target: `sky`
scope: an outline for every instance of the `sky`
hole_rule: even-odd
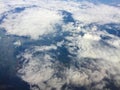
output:
[[[96,3],[97,2],[98,3],[99,2],[107,4],[116,4],[120,3],[120,0],[86,0],[87,1],[88,1]],[[76,0],[79,1],[81,0]],[[85,0],[84,0],[84,1],[85,1]]]

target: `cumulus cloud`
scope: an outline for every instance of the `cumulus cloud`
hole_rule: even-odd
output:
[[[8,1],[10,3],[6,3],[8,2],[6,1],[2,1],[1,12],[3,12],[5,7],[9,7],[10,10],[14,8],[19,6],[26,7],[30,6],[32,7],[33,5],[37,7],[29,8],[25,9],[24,11],[20,13],[16,13],[8,12],[9,15],[8,15],[6,19],[5,18],[1,27],[4,27],[8,33],[9,34],[15,34],[21,36],[29,36],[35,39],[42,35],[47,34],[50,32],[54,32],[54,30],[53,30],[55,26],[54,25],[58,23],[62,20],[62,16],[59,14],[59,10],[63,10],[67,11],[71,13],[74,19],[84,23],[99,23],[103,24],[108,23],[119,23],[120,19],[119,20],[120,13],[117,11],[119,11],[119,7],[117,7],[101,4],[96,5],[92,3],[88,2],[84,2],[64,1],[54,1],[56,0],[48,1],[40,1],[36,0],[26,1],[21,0],[17,1],[20,3],[16,3],[14,0],[12,1]],[[33,3],[34,1],[34,5]]]
[[[97,90],[108,89],[113,90],[108,85],[113,86],[112,85],[117,88],[119,88],[120,83],[119,74],[120,74],[119,67],[120,63],[119,56],[119,48],[116,47],[116,48],[108,44],[103,40],[103,43],[100,36],[103,35],[108,35],[112,37],[117,38],[102,31],[98,31],[94,29],[89,28],[80,28],[76,29],[77,27],[72,24],[71,24],[64,26],[63,29],[67,29],[62,31],[63,35],[66,31],[73,34],[64,37],[66,41],[56,42],[56,44],[47,46],[36,46],[31,49],[31,48],[28,49],[20,56],[26,60],[23,62],[27,62],[29,63],[24,63],[22,68],[19,71],[20,74],[22,74],[21,77],[32,85],[31,88],[33,90],[40,88],[42,90],[50,90],[54,89],[59,90],[74,90],[75,88],[80,89],[84,88],[86,90],[92,89],[93,90]],[[62,44],[66,47],[70,54],[69,54],[72,60],[67,63],[71,66],[66,66],[65,63],[62,63],[54,52],[51,52],[51,50],[56,50],[61,55],[59,47],[63,47]],[[80,35],[81,31],[85,33],[84,35]],[[95,36],[100,38],[98,39],[93,38],[95,37]],[[70,55],[72,54],[76,55],[74,56]],[[33,86],[37,84],[37,87]],[[81,27],[84,25],[82,24],[81,23]],[[89,36],[84,36],[87,34]],[[113,84],[109,84],[111,83],[111,80]]]
[[[19,40],[13,43],[15,46],[21,46],[21,41]]]
[[[6,12],[6,8],[3,2],[0,2],[0,14],[2,14],[5,10]]]
[[[111,33],[107,32],[105,28],[100,28],[110,23],[114,23],[119,25],[120,21],[120,12],[118,12],[120,9],[119,7],[112,6],[99,3],[95,5],[95,4],[88,2],[63,1],[59,0],[50,0],[52,1],[46,0],[45,1],[39,0],[19,0],[17,4],[14,0],[10,1],[6,0],[1,3],[2,6],[0,7],[1,11],[0,13],[4,12],[6,16],[0,25],[1,28],[5,28],[7,34],[22,36],[27,36],[33,39],[38,40],[37,42],[43,40],[39,37],[45,36],[49,38],[49,44],[44,44],[44,43],[27,47],[25,51],[20,53],[17,57],[21,61],[23,61],[21,67],[18,71],[18,75],[24,80],[30,84],[32,90],[38,90],[36,89],[45,90],[69,90],[80,89],[84,88],[86,90],[102,90],[108,89],[113,90],[109,86],[113,80],[113,87],[120,88],[120,77],[119,79],[120,71],[120,54],[119,56],[120,50],[120,43],[119,36]],[[18,13],[12,12],[16,7],[26,7],[23,11]],[[20,45],[20,46],[24,45],[18,41],[13,44],[16,45]],[[9,8],[8,12],[4,9],[7,5]],[[108,25],[107,29],[111,29],[114,28]],[[119,30],[120,29],[118,26],[114,26]],[[67,12],[64,16],[63,11]],[[73,19],[69,22],[70,17]],[[64,19],[68,22],[67,24]]]
[[[94,5],[94,4],[89,7],[84,9],[82,9],[76,10],[75,13],[74,17],[78,20],[79,20],[85,23],[102,23],[100,24],[109,23],[113,23],[111,22],[115,23],[119,23],[119,17],[120,13],[118,12],[119,10],[119,8],[107,5],[102,4]]]
[[[63,27],[64,32],[69,31],[67,32],[72,33],[64,38],[68,41],[70,42],[65,42],[70,53],[75,54],[76,52],[76,48],[78,48],[77,51],[77,56],[80,57],[85,57],[98,58],[102,58],[109,61],[109,60],[114,62],[118,62],[120,61],[119,58],[120,58],[119,55],[120,48],[119,47],[119,37],[116,35],[111,34],[105,31],[105,29],[99,28],[104,26],[104,24],[100,26],[98,25],[91,24],[90,26],[88,23],[88,27],[86,24],[83,24],[79,23],[81,24],[75,23],[74,25],[70,23],[71,24],[66,25]],[[108,39],[107,39],[103,39],[102,36],[106,36],[106,38],[108,37]],[[119,27],[116,28],[119,30]]]
[[[39,88],[39,89],[44,90],[52,90],[53,88],[57,90],[66,90],[70,89],[70,90],[74,89],[73,87],[78,87],[80,89],[81,87],[85,87],[86,89],[84,90],[89,90],[90,88],[94,90],[100,89],[101,90],[105,87],[106,87],[107,83],[109,83],[110,82],[106,80],[109,79],[114,81],[114,84],[119,86],[120,83],[119,82],[120,80],[118,75],[120,74],[119,68],[119,64],[117,63],[112,63],[110,60],[109,62],[105,60],[101,59],[87,58],[89,57],[80,58],[72,61],[72,65],[70,62],[70,67],[65,67],[64,64],[60,63],[59,60],[55,60],[55,58],[52,58],[51,54],[49,53],[52,53],[47,51],[43,52],[46,54],[41,54],[33,56],[38,50],[36,52],[36,46],[35,48],[26,50],[25,53],[21,54],[21,57],[25,59],[23,66],[19,71],[19,73],[23,79],[24,80],[28,82],[32,85],[31,88],[31,89],[36,90]],[[37,87],[33,86],[35,85],[39,86]],[[68,87],[70,86],[69,85],[74,86],[72,87]],[[113,78],[114,77],[116,78]]]
[[[8,16],[6,20],[5,18],[4,22],[6,22],[1,25],[6,28],[8,34],[12,34],[22,36],[29,36],[34,39],[38,38],[39,36],[53,32],[55,32],[54,27],[55,29],[55,24],[61,20],[61,16],[54,11],[46,10],[47,9],[33,8],[29,8],[31,9],[27,9],[21,13],[16,14],[16,13]]]

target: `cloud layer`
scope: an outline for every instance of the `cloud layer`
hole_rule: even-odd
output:
[[[120,8],[115,6],[106,5],[101,3],[96,4],[96,5],[90,2],[84,2],[86,1],[78,2],[74,1],[54,0],[49,1],[47,0],[41,1],[43,0],[28,0],[30,1],[22,0],[18,0],[17,2],[13,0],[9,1],[10,0],[0,0],[0,28],[5,28],[7,35],[14,35],[21,36],[30,37],[29,43],[33,42],[32,45],[28,45],[28,47],[17,55],[18,60],[22,61],[21,67],[18,71],[18,76],[31,85],[31,90],[77,90],[81,89],[86,90],[112,90],[120,88],[120,54],[119,56],[120,50],[120,11],[119,13]],[[13,44],[19,47],[23,47],[27,44],[21,43],[19,39]]]
[[[70,12],[75,20],[77,20],[81,22],[89,24],[92,23],[99,23],[103,24],[108,23],[119,23],[120,19],[120,17],[119,8],[117,7],[101,4],[96,5],[92,3],[88,2],[80,2],[66,1],[53,1],[55,0],[49,1],[36,1],[38,0],[30,1],[25,1],[19,0],[17,4],[15,1],[8,1],[7,3],[7,0],[5,1],[1,1],[1,12],[5,13],[6,17],[2,22],[1,27],[5,28],[8,33],[8,34],[12,34],[22,36],[29,36],[34,39],[37,38],[42,35],[47,34],[51,32],[54,32],[55,24],[60,24],[60,23],[62,20],[62,15],[60,14],[60,10],[64,10]],[[21,7],[27,8],[19,13],[18,13],[20,9]],[[16,10],[16,11],[12,10],[14,7]],[[9,10],[7,13],[6,9],[7,10]],[[20,8],[18,9],[16,9],[16,8]],[[12,12],[14,11],[14,13]]]

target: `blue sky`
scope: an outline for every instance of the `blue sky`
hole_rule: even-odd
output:
[[[85,0],[87,1],[96,2],[94,3],[99,2],[107,4],[120,4],[120,0]],[[84,0],[76,0],[79,1],[86,1]]]
[[[97,1],[102,2],[107,4],[108,3],[120,3],[120,0],[90,0],[93,1]]]

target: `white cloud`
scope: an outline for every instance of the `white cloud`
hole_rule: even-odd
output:
[[[100,36],[94,35],[87,33],[82,37],[85,39],[92,40],[96,40],[97,41],[101,39]]]
[[[34,49],[30,49],[26,50],[22,55],[21,53],[21,57],[25,59],[23,66],[19,71],[20,75],[23,79],[24,80],[28,82],[32,85],[38,85],[41,90],[51,90],[52,88],[56,88],[56,90],[61,90],[62,86],[66,84],[68,85],[81,86],[86,86],[87,90],[89,90],[89,88],[96,89],[103,89],[105,86],[107,81],[104,81],[105,78],[112,79],[116,82],[116,85],[120,85],[119,81],[119,76],[116,75],[120,74],[120,70],[119,63],[112,63],[110,60],[109,62],[105,60],[101,59],[85,58],[78,59],[78,57],[76,60],[78,67],[77,69],[73,62],[71,65],[70,63],[70,68],[64,66],[64,64],[60,63],[59,60],[55,60],[55,58],[52,58],[50,52],[45,51],[43,50],[45,54],[37,55],[33,56],[37,51],[36,52],[36,47],[32,48]],[[91,86],[92,83],[96,83],[96,85],[95,86]],[[35,87],[32,87],[30,88],[34,90]],[[111,75],[114,77],[116,78],[112,78]],[[58,71],[61,70],[63,71]],[[55,62],[52,62],[53,61]]]
[[[5,8],[5,6],[3,2],[0,2],[0,14],[1,14],[8,9]]]
[[[61,19],[61,17],[57,12],[44,9],[38,8],[31,8],[27,9],[24,11],[20,13],[14,13],[8,16],[7,19],[4,19],[4,23],[0,26],[3,27],[7,30],[8,35],[9,34],[12,34],[22,36],[29,36],[34,39],[37,39],[39,36],[48,34],[52,32],[55,32],[55,24],[59,23]]]
[[[1,1],[1,12],[6,11],[3,9],[7,9],[5,7],[9,8],[10,10],[15,8],[16,7],[29,7],[33,5],[36,5],[36,7],[26,8],[23,12],[19,13],[15,13],[9,12],[7,13],[8,15],[6,19],[4,19],[3,24],[0,25],[0,26],[5,28],[8,34],[15,34],[21,36],[29,36],[34,39],[38,39],[39,36],[46,34],[48,34],[55,31],[55,25],[56,23],[60,23],[61,20],[62,22],[62,15],[59,14],[59,10],[65,10],[71,13],[72,14],[74,19],[84,23],[86,24],[93,23],[98,23],[102,24],[109,23],[119,23],[120,19],[120,16],[119,7],[117,7],[101,4],[96,5],[89,2],[85,2],[63,1],[59,1],[54,0],[50,1],[40,1],[36,0],[26,1],[21,0],[17,1],[17,3],[13,0],[11,1]]]
[[[13,0],[6,0],[4,1],[2,0],[0,4],[1,5],[0,10],[0,14],[4,12],[7,14],[7,17],[0,26],[5,28],[8,34],[16,35],[21,36],[28,36],[34,39],[39,39],[39,36],[41,36],[56,32],[56,24],[60,24],[62,29],[61,33],[64,34],[69,33],[70,35],[65,36],[61,37],[65,40],[60,41],[56,41],[55,44],[51,43],[51,45],[37,46],[33,46],[25,50],[25,52],[21,53],[18,57],[22,57],[22,60],[24,60],[22,67],[18,72],[20,73],[20,77],[24,80],[28,82],[32,85],[36,84],[43,90],[49,90],[53,88],[57,88],[59,90],[65,84],[71,84],[76,86],[90,86],[90,84],[94,83],[98,84],[91,88],[96,89],[103,89],[106,83],[103,78],[113,79],[115,81],[116,85],[120,85],[119,80],[120,69],[119,64],[120,66],[120,42],[119,37],[110,34],[100,28],[96,25],[102,25],[110,23],[120,23],[120,12],[118,12],[120,9],[119,7],[117,7],[101,4],[96,5],[92,3],[88,2],[79,2],[55,0],[46,1],[40,0],[31,0],[27,1],[19,0],[17,2]],[[53,50],[57,51],[57,53],[61,54],[57,48],[62,48],[63,45],[67,49],[69,53],[76,56],[69,55],[72,60],[69,68],[59,61],[59,57],[54,53],[49,51]],[[63,17],[60,12],[60,10],[64,10],[70,12],[76,21],[71,23],[66,24],[62,21]],[[27,7],[23,12],[18,13],[6,12],[6,11],[6,6],[10,6],[8,11],[12,10],[18,6],[22,7],[26,6]],[[101,36],[105,36],[104,35],[108,36],[113,39],[107,40],[102,40]],[[16,45],[20,45],[20,41],[13,43]],[[75,67],[74,63],[78,63],[78,68]],[[88,25],[92,23],[95,23],[95,25],[91,25],[91,27]],[[36,5],[36,7],[29,7],[33,5]],[[62,78],[57,76],[57,74],[62,76]],[[53,36],[57,38],[54,34]],[[110,77],[114,76],[115,78]],[[89,90],[89,87],[87,89]]]
[[[13,43],[15,46],[21,46],[21,44],[22,44],[20,40],[17,41]]]
[[[56,50],[57,48],[57,46],[53,45],[49,45],[51,46],[35,46],[35,51],[43,51]]]
[[[119,10],[119,8],[107,5],[102,4],[98,5],[94,5],[93,3],[93,5],[87,8],[83,9],[79,8],[81,9],[75,11],[74,14],[74,16],[76,19],[85,23],[98,23],[102,24],[107,23],[119,23],[120,19],[119,20],[120,16],[119,18],[120,15],[120,12],[118,12]]]

